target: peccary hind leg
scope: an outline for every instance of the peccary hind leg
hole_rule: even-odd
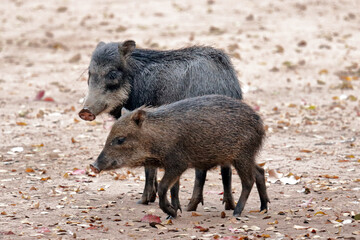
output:
[[[235,160],[234,162],[234,166],[237,171],[239,176],[241,179],[242,187],[242,191],[238,202],[233,213],[234,217],[240,216],[243,210],[250,193],[252,188],[255,181],[255,166],[254,161],[250,161],[244,160],[242,161],[247,162],[246,167],[243,165],[241,160]],[[249,166],[254,165],[251,167]]]
[[[207,172],[208,171],[204,170],[195,169],[195,182],[192,197],[188,205],[187,210],[188,211],[196,211],[198,204],[200,203],[204,204],[203,201],[203,190],[206,178]]]
[[[266,210],[266,212],[268,208],[267,205],[270,201],[267,194],[266,187],[264,172],[264,169],[257,165],[256,166],[256,184],[258,191],[261,203],[260,211]]]
[[[229,166],[222,166],[221,169],[222,180],[224,192],[223,195],[223,205],[225,202],[225,210],[231,210],[235,209],[235,206],[232,194],[232,190],[231,183],[232,176],[231,167]]]
[[[145,185],[141,200],[137,202],[140,204],[146,204],[146,205],[150,202],[154,202],[156,198],[157,186],[157,170],[155,167],[151,167],[147,166],[146,168],[145,166]]]
[[[194,187],[192,197],[188,205],[187,210],[188,211],[196,211],[198,204],[200,203],[204,204],[203,199],[203,191],[206,178],[207,172],[206,170],[203,170],[195,169],[196,175]],[[223,166],[221,167],[221,171],[223,186],[224,190],[223,203],[225,203],[225,208],[226,210],[230,210],[235,209],[235,206],[232,194],[231,185],[231,178],[232,174],[230,166]]]

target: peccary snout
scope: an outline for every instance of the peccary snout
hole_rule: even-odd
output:
[[[79,113],[79,117],[84,120],[88,121],[92,121],[95,120],[96,116],[88,109],[87,108],[83,108]]]
[[[106,170],[107,164],[107,162],[104,152],[101,152],[97,159],[96,160],[96,161],[91,164],[90,163],[90,168],[93,172],[98,174],[99,173],[103,170]]]
[[[96,160],[96,161],[91,164],[90,163],[90,168],[93,172],[98,174],[99,173],[102,171],[109,170],[113,169],[118,168],[119,162],[120,161],[115,161],[111,158],[107,158],[105,153],[102,151]]]
[[[92,164],[90,164],[90,168],[93,172],[97,174],[100,173],[100,170]]]

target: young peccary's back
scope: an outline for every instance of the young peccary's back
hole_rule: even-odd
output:
[[[224,154],[235,155],[246,153],[255,154],[261,146],[265,133],[262,121],[260,117],[252,108],[242,101],[224,96],[216,95],[205,96],[186,99],[167,105],[159,107],[149,115],[149,120],[153,120],[162,131],[176,137],[177,145],[183,146],[198,157],[203,153],[204,158],[215,158],[223,156]]]

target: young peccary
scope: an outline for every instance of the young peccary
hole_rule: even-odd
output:
[[[233,214],[238,217],[242,212],[255,180],[258,190],[261,202],[260,210],[267,210],[267,205],[269,201],[266,190],[264,170],[255,163],[255,158],[261,146],[265,133],[262,121],[252,108],[239,100],[219,95],[209,95],[200,97],[190,98],[156,108],[141,107],[121,117],[113,126],[102,151],[95,162],[90,166],[94,172],[125,167],[153,166],[164,168],[165,172],[158,189],[160,209],[174,218],[177,214],[177,208],[170,204],[166,195],[169,188],[175,184],[186,169],[193,168],[208,170],[218,165],[233,165],[237,171],[242,183],[242,192]]]
[[[106,43],[100,42],[93,52],[89,68],[88,92],[83,108],[78,115],[84,120],[92,121],[100,114],[104,112],[109,113],[116,118],[120,118],[122,107],[133,110],[143,105],[159,106],[187,98],[212,94],[226,95],[233,98],[242,99],[241,88],[234,69],[228,56],[222,51],[211,47],[197,46],[174,50],[162,51],[135,48],[135,41],[130,40],[119,43]],[[147,165],[145,169],[145,186],[140,203],[145,204],[155,201],[157,184],[156,169]],[[203,201],[203,190],[206,174],[205,170],[196,169],[196,178],[193,195],[188,206],[188,211],[196,210],[198,204]],[[225,165],[221,167],[221,172],[224,189],[223,203],[225,203],[225,209],[234,209],[235,207],[231,191],[231,168]],[[176,183],[171,191],[173,202],[178,198],[178,187]]]

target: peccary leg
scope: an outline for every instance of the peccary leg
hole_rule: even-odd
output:
[[[267,203],[270,202],[267,194],[266,187],[264,172],[264,169],[257,165],[256,166],[256,184],[260,198],[261,204],[260,211],[266,210],[267,212],[268,206],[267,208]]]
[[[146,205],[150,202],[154,202],[156,198],[157,186],[157,169],[154,167],[145,166],[145,185],[141,200],[137,203],[142,204],[146,204]]]
[[[176,211],[179,210],[182,212],[182,211],[179,199],[179,184],[180,184],[178,180],[172,187],[171,190],[171,203],[174,208]]]
[[[223,205],[225,202],[225,210],[231,210],[235,209],[235,206],[232,194],[231,180],[232,176],[231,167],[229,166],[222,166],[221,169],[222,180],[224,192],[223,195]]]
[[[160,182],[158,190],[159,200],[159,205],[162,210],[167,214],[175,218],[177,215],[177,209],[171,204],[170,203],[167,198],[167,193],[168,189],[178,181],[181,174],[174,174],[174,172],[168,171],[167,172],[165,168],[165,173],[161,181]]]
[[[195,169],[195,182],[192,196],[187,208],[187,211],[196,211],[198,204],[200,203],[204,204],[203,201],[203,190],[206,178],[207,172],[208,171],[204,170]]]
[[[234,162],[234,166],[237,171],[239,176],[241,179],[242,187],[242,191],[238,202],[233,213],[234,216],[240,216],[243,210],[250,193],[252,188],[255,181],[255,165],[253,160],[242,160],[245,162],[249,164],[242,164],[241,160],[235,160]]]

